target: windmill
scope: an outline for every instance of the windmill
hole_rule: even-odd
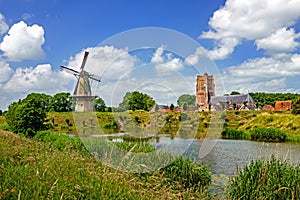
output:
[[[93,107],[93,100],[98,97],[97,96],[93,96],[91,90],[91,88],[90,79],[99,82],[101,81],[101,78],[84,70],[84,69],[87,59],[89,52],[85,51],[83,60],[79,71],[63,66],[61,66],[61,69],[64,70],[69,73],[73,74],[77,79],[77,83],[74,90],[72,97],[75,101],[75,112],[90,112],[94,110]]]

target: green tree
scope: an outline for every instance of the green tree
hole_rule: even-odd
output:
[[[292,113],[296,115],[300,114],[300,97],[296,98],[298,99],[293,103]]]
[[[196,97],[195,95],[185,94],[182,95],[178,98],[177,103],[178,106],[182,106],[183,103],[186,103],[188,105],[195,105]]]
[[[173,111],[174,111],[175,107],[173,103],[170,105],[170,110]]]
[[[36,95],[29,94],[25,99],[12,103],[8,108],[8,110],[5,116],[7,120],[7,122],[13,131],[16,133],[24,134],[26,136],[33,137],[37,131],[43,130],[44,126],[43,124],[46,117],[46,111],[44,107],[44,100],[40,98],[31,98]]]
[[[99,112],[105,112],[106,110],[106,106],[104,100],[101,98],[99,97],[95,99],[94,102],[94,106],[96,111]]]
[[[236,91],[233,91],[229,94],[232,95],[240,95],[240,92]]]
[[[50,106],[50,110],[56,112],[68,112],[72,111],[72,110],[74,103],[71,97],[70,98],[70,93],[61,92],[63,93],[58,93],[53,96],[51,100]]]
[[[154,104],[155,104],[155,100],[153,98],[146,94],[138,92],[139,91],[136,91],[132,92],[127,92],[125,96],[123,97],[123,101],[119,104],[120,110],[142,110],[149,111]]]

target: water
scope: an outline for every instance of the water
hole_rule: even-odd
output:
[[[201,162],[208,166],[213,174],[220,175],[235,175],[237,171],[243,169],[243,167],[251,162],[251,160],[264,159],[268,159],[273,155],[274,155],[294,164],[300,163],[300,143],[291,143],[287,142],[283,143],[274,143],[258,142],[243,140],[230,140],[218,139],[209,141],[212,146],[213,144],[211,151],[204,157],[200,159],[200,149],[203,144],[203,140],[190,139],[176,138],[172,138],[167,135],[147,134],[146,137],[149,138],[149,142],[158,150],[167,151],[171,152],[175,154],[179,154],[190,158],[196,162]],[[90,137],[108,137],[112,141],[122,141],[122,138],[128,134],[120,133],[122,134],[106,135],[93,135]],[[143,137],[146,135],[136,134],[130,134],[130,136],[139,137]]]
[[[203,158],[199,158],[199,151],[203,141],[201,140],[175,138],[173,139],[168,138],[164,138],[160,140],[152,143],[155,146],[162,146],[167,145],[168,147],[171,142],[174,147],[174,151],[170,150],[172,152],[176,152],[178,148],[183,147],[181,146],[189,145],[188,149],[183,153],[183,156],[188,157],[197,162],[203,163],[209,167],[212,173],[219,175],[234,175],[237,171],[242,169],[243,167],[251,162],[251,160],[264,159],[269,159],[273,155],[274,155],[294,164],[300,163],[300,143],[274,143],[258,142],[242,140],[229,140],[219,139],[213,142],[214,146],[207,156]]]

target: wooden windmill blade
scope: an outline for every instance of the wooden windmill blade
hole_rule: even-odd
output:
[[[100,82],[101,82],[101,77],[94,74],[89,74],[89,78],[95,81]]]
[[[60,66],[61,68],[61,70],[65,71],[72,74],[76,76],[79,75],[79,72],[75,70],[64,66]]]
[[[87,58],[89,54],[89,52],[85,51],[84,58],[82,62],[81,67],[80,66],[81,72],[83,70],[87,60]]]

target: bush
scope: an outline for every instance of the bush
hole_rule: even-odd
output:
[[[169,178],[171,183],[175,181],[180,183],[181,184],[183,188],[196,190],[203,189],[208,186],[211,182],[211,175],[209,169],[203,165],[199,165],[195,164],[188,158],[186,159],[182,157],[177,158],[172,164],[160,170],[165,174],[167,178]]]
[[[39,98],[35,98],[28,95],[30,97],[27,97],[23,100],[18,102],[13,103],[9,106],[8,111],[5,116],[7,120],[7,122],[11,128],[15,133],[19,133],[26,136],[33,137],[36,133],[38,131],[43,130],[44,126],[44,121],[46,117],[46,112],[43,107],[43,100]]]
[[[227,128],[224,130],[223,130],[221,134],[223,139],[244,139],[246,138],[246,134],[242,131],[237,129]]]
[[[236,177],[232,179],[229,188],[229,199],[295,199],[299,199],[300,195],[300,165],[295,167],[272,156],[272,158],[268,161],[252,161],[250,165],[245,167],[243,171]]]
[[[259,127],[255,127],[257,128],[253,128],[250,132],[251,138],[251,140],[260,141],[278,142],[283,142],[285,141],[287,136],[286,132],[281,130],[277,128],[271,128]]]

